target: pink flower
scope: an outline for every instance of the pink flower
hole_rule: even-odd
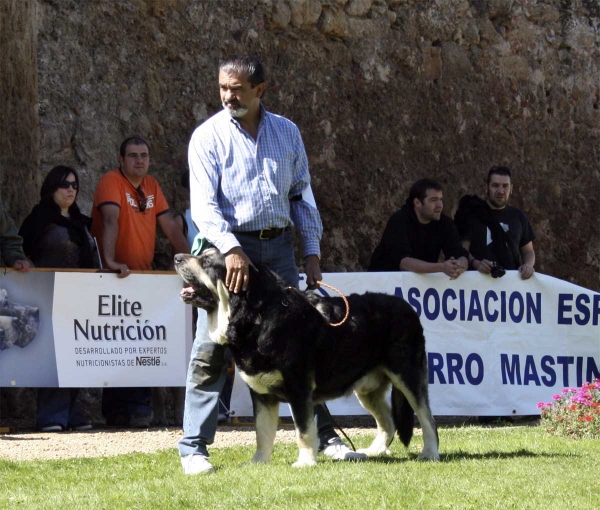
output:
[[[557,394],[556,394],[552,396],[553,400],[559,400],[561,399],[561,395]]]
[[[545,403],[543,402],[538,402],[537,407],[539,409],[543,409],[545,407]]]

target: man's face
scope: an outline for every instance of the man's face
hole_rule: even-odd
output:
[[[501,209],[506,206],[512,191],[512,185],[509,176],[492,174],[488,185],[487,194],[487,200],[491,207],[495,209]]]
[[[422,202],[418,199],[414,199],[414,208],[418,218],[421,223],[428,223],[431,221],[438,221],[440,220],[443,207],[443,193],[441,190],[427,189],[426,194]]]
[[[121,164],[121,168],[126,176],[130,178],[141,178],[148,172],[150,159],[149,158],[149,150],[146,144],[142,144],[142,145],[128,144],[125,151],[125,156],[123,157],[119,155],[119,159]]]
[[[237,75],[224,72],[220,72],[219,77],[220,97],[224,108],[233,118],[241,118],[245,116],[250,112],[252,114],[260,110],[260,101],[265,88],[265,83],[260,84],[253,88],[252,87],[246,75]]]

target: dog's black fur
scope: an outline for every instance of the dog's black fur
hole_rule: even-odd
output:
[[[350,313],[347,321],[339,327],[330,326],[344,318],[345,306],[342,299],[307,294],[285,286],[277,276],[265,267],[251,268],[248,290],[235,295],[225,287],[226,268],[223,255],[214,248],[197,257],[180,254],[175,257],[175,268],[189,287],[182,291],[182,300],[207,310],[211,340],[229,345],[242,377],[250,386],[255,404],[257,432],[257,451],[252,461],[267,462],[271,456],[277,423],[279,402],[289,402],[293,412],[300,452],[296,466],[315,465],[318,441],[313,418],[313,404],[340,397],[354,390],[361,403],[375,418],[378,424],[378,435],[365,453],[371,457],[385,454],[396,430],[407,447],[413,434],[414,409],[423,428],[424,446],[421,459],[439,460],[437,430],[429,408],[426,352],[422,326],[415,311],[402,298],[378,293],[348,296]],[[384,399],[392,382],[392,410]]]

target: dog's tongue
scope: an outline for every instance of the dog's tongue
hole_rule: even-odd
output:
[[[186,287],[181,290],[180,292],[180,296],[185,297],[193,297],[195,294],[193,287],[189,286],[191,287]]]

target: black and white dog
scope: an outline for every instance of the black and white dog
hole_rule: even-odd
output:
[[[299,454],[295,467],[315,466],[317,455],[317,436],[313,411],[314,404],[340,397],[354,391],[363,407],[376,419],[378,430],[376,438],[364,452],[369,456],[379,456],[387,453],[396,429],[404,445],[408,446],[413,434],[415,411],[423,428],[424,446],[419,459],[438,460],[438,434],[428,403],[427,360],[422,326],[415,311],[402,298],[378,293],[348,296],[350,315],[341,327],[330,326],[344,318],[345,306],[341,298],[327,298],[285,287],[280,279],[265,267],[251,268],[248,290],[236,295],[225,287],[226,268],[223,254],[212,248],[198,257],[182,254],[175,256],[175,268],[188,287],[181,291],[182,301],[207,310],[209,335],[212,341],[229,345],[241,376],[251,389],[256,412],[257,449],[252,462],[268,462],[272,456],[280,402],[289,402],[294,417]],[[391,383],[392,387],[392,409],[385,399]]]

